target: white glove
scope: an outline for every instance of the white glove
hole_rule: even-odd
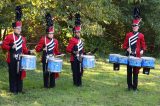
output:
[[[132,52],[131,49],[132,48],[128,48],[127,50],[130,54]]]
[[[66,55],[62,53],[60,56],[62,56],[62,57]]]
[[[12,47],[12,49],[15,49],[17,46],[15,43]]]
[[[36,54],[36,53],[35,49],[31,50],[30,51],[31,54]]]
[[[64,54],[59,54],[61,55],[57,55],[54,57],[62,57],[66,55]]]
[[[2,43],[2,41],[0,41],[0,46]]]
[[[73,51],[73,52],[76,56],[79,52],[77,51]]]
[[[89,52],[85,54],[90,55],[93,53]]]
[[[143,55],[144,51],[142,49],[140,52],[140,55]]]
[[[45,51],[47,51],[47,47],[46,47],[42,49]]]

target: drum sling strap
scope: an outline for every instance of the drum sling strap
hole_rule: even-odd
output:
[[[129,48],[131,48],[131,53],[129,53],[129,57],[130,55],[135,56],[136,54],[136,45],[139,35],[138,37],[139,33],[140,32],[136,32],[133,36],[130,37],[128,41],[129,41]]]
[[[79,69],[81,74],[82,72],[82,55],[83,43],[81,39],[80,39],[77,45],[77,48],[75,49],[78,49],[79,55],[77,57],[79,64]],[[80,54],[80,52],[81,52],[81,53]]]
[[[19,73],[21,69],[20,63],[21,59],[20,53],[21,54],[20,52],[22,51],[21,48],[22,50],[22,45],[23,41],[21,36],[20,35],[17,41],[15,40],[15,36],[13,32],[13,36],[14,44],[16,44],[17,45],[16,50],[16,54],[14,54],[14,58],[16,59],[17,63],[17,73]]]
[[[46,52],[46,58],[45,65],[46,63],[45,68],[45,72],[49,71],[47,69],[48,63],[48,59],[50,56],[54,56],[52,55],[48,55],[49,50],[50,51],[53,51],[54,45],[54,43],[53,38],[50,42],[48,46],[46,42],[46,36],[45,38],[45,47],[47,48],[45,54]],[[49,73],[50,75],[50,72]]]

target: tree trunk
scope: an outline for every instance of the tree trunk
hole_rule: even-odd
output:
[[[5,38],[6,33],[7,31],[7,27],[4,31],[2,38],[3,36],[3,41]]]

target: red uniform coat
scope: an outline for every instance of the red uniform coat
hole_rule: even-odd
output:
[[[45,46],[46,45],[45,42],[45,37],[42,37],[38,43],[35,49],[37,53],[38,52],[41,52]],[[59,55],[60,53],[58,47],[58,40],[56,39],[54,39],[55,46],[53,50],[54,55]],[[46,43],[49,43],[51,40],[46,37]]]
[[[2,45],[2,49],[5,50],[7,50],[8,51],[6,60],[8,64],[9,62],[10,64],[10,52],[11,46],[10,45],[14,43],[14,41],[13,34],[8,34],[10,35],[7,35],[3,41]],[[26,38],[22,36],[23,41],[22,46],[22,54],[28,54],[28,50],[29,51],[26,46]],[[19,39],[17,38],[19,37],[15,36],[15,40]]]
[[[49,39],[45,36],[41,38],[37,45],[35,49],[37,53],[38,52],[44,51],[43,50],[43,49],[46,45],[47,44],[52,40],[50,39]],[[54,39],[55,47],[54,45],[53,54],[55,55],[59,55],[60,54],[58,46],[58,40],[56,39]],[[58,78],[59,77],[59,73],[55,73],[55,78]],[[46,38],[46,42],[45,40]],[[46,43],[46,44],[45,45],[45,43]]]
[[[70,61],[74,61],[74,55],[72,54],[73,50],[73,47],[77,45],[80,39],[76,38],[77,37],[72,37],[70,40],[68,45],[66,49],[67,52],[71,53],[70,60]],[[84,49],[82,51],[84,54]]]
[[[139,33],[136,45],[136,55],[137,57],[141,57],[140,54],[141,49],[142,50],[146,50],[145,40],[144,39],[144,35],[141,33]],[[134,35],[133,32],[130,32],[126,34],[126,37],[123,44],[123,49],[127,50],[129,47],[129,38],[133,36]]]
[[[6,59],[7,63],[10,63],[10,52],[11,46],[9,45],[13,45],[14,41],[13,34],[8,34],[3,41],[2,45],[2,49],[7,51],[7,58]],[[29,51],[26,46],[26,38],[22,36],[23,43],[22,44],[22,54],[28,54]],[[24,79],[26,76],[26,71],[23,70],[22,72],[21,79]],[[15,40],[19,39],[18,38],[15,34]]]
[[[136,57],[141,57],[140,52],[141,50],[145,51],[146,50],[146,46],[144,38],[144,36],[141,32],[140,34],[139,32],[138,37],[136,44]],[[123,49],[127,50],[129,47],[129,38],[135,35],[134,34],[133,32],[130,32],[126,34],[126,37],[123,44]],[[139,69],[141,68],[135,68],[135,70],[134,68],[135,72],[139,73]]]

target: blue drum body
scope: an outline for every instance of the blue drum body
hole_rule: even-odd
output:
[[[21,61],[20,65],[21,63],[21,69],[28,70],[35,70],[36,68],[36,56],[28,55],[23,55],[22,54],[21,59],[20,63]]]
[[[128,63],[128,57],[126,56],[120,56],[119,59],[118,63],[120,64],[127,65]]]
[[[109,54],[109,63],[118,63],[119,59],[119,57],[122,55],[116,54]]]
[[[95,56],[89,55],[83,55],[83,68],[94,68],[95,66]]]
[[[151,57],[142,57],[142,67],[153,68],[155,67],[155,59]]]
[[[142,59],[137,57],[130,56],[129,59],[129,65],[135,67],[141,67]]]
[[[62,68],[62,66],[63,60],[59,58],[50,57],[48,60],[48,71],[53,72],[61,72]]]

